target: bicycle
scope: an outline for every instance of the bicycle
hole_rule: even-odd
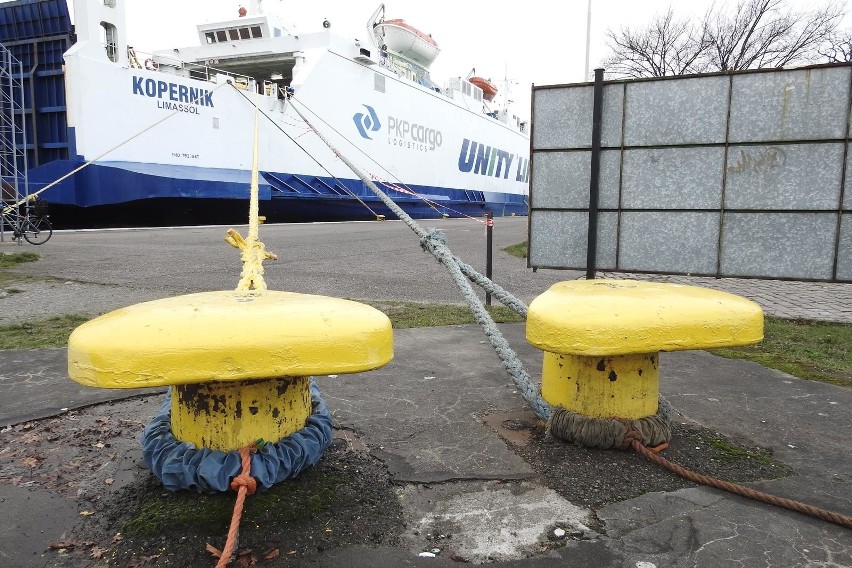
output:
[[[26,205],[22,214],[17,206],[0,201],[0,227],[9,226],[12,230],[14,239],[18,240],[22,238],[34,245],[42,245],[51,238],[53,230],[47,215],[38,213],[33,211],[34,207]]]

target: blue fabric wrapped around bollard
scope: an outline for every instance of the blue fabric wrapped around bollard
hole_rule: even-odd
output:
[[[166,489],[173,491],[191,489],[200,492],[225,492],[230,490],[230,481],[241,472],[241,460],[238,450],[227,452],[205,448],[197,448],[194,444],[177,440],[171,432],[170,410],[171,406],[171,388],[155,417],[144,429],[141,438],[144,462],[160,480]],[[252,455],[251,476],[256,479],[259,489],[265,490],[289,478],[294,477],[318,462],[324,450],[330,446],[332,441],[332,425],[329,410],[315,383],[311,378],[310,391],[312,403],[312,412],[302,429],[275,443],[267,443]]]

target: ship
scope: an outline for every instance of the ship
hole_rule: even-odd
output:
[[[262,7],[262,0],[253,0],[228,20],[197,24],[198,45],[143,53],[127,44],[126,0],[76,0],[74,31],[62,40],[62,27],[69,18],[66,0],[17,0],[1,4],[0,44],[28,59],[22,66],[24,78],[36,59],[62,59],[55,67],[29,74],[34,97],[25,95],[21,113],[30,131],[23,162],[14,175],[4,171],[4,186],[47,199],[54,221],[61,225],[110,224],[194,224],[246,218],[254,150],[258,157],[260,213],[270,221],[362,220],[395,218],[362,178],[339,158],[343,154],[413,218],[526,215],[528,210],[529,146],[528,123],[494,101],[493,85],[459,75],[438,86],[428,71],[441,50],[437,41],[401,18],[386,18],[383,3],[368,17],[362,40],[334,34],[327,21],[315,31],[302,34]],[[21,37],[33,29],[43,29],[42,36]],[[40,97],[38,81],[49,81]]]

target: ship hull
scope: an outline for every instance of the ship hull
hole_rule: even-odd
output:
[[[93,163],[49,189],[51,214],[58,228],[122,225],[144,226],[244,222],[247,217],[250,182],[250,172],[246,170],[209,169],[138,163],[113,163],[104,164]],[[398,217],[360,180],[260,171],[258,188],[260,211],[270,222],[301,222],[391,219]],[[496,216],[526,215],[528,210],[527,196],[418,186],[404,186],[416,195],[398,192],[402,186],[379,183],[380,188],[407,214],[417,220],[447,217],[480,217],[489,212]],[[35,192],[86,163],[78,160],[58,160],[30,171],[31,189]]]
[[[124,61],[109,61],[98,41],[80,41],[65,54],[65,77],[70,158],[47,163],[29,170],[30,193],[45,190],[42,197],[55,206],[57,224],[71,226],[83,219],[137,211],[136,219],[151,215],[151,203],[175,205],[175,211],[247,211],[253,161],[258,160],[260,210],[269,220],[300,221],[396,218],[359,177],[368,175],[408,214],[416,218],[480,216],[489,210],[496,215],[526,215],[529,137],[482,113],[474,101],[460,99],[413,82],[345,42],[325,34],[254,41],[258,49],[292,65],[291,97],[266,86],[241,89],[231,75],[210,71],[136,67]],[[187,223],[206,222],[198,213],[185,214]],[[180,49],[189,62],[193,60],[192,49]],[[346,161],[356,162],[359,172],[348,168]],[[204,49],[234,49],[228,44]]]

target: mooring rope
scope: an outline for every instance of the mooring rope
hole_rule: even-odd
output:
[[[365,202],[357,195],[348,188],[339,180],[309,152],[300,144],[275,121],[260,108],[256,101],[252,102],[246,94],[242,90],[235,87],[235,90],[250,104],[254,106],[256,112],[258,112],[291,141],[322,169],[328,173],[331,178],[343,188],[346,193],[355,199],[368,210],[377,220],[381,220],[382,216],[378,214]],[[306,128],[306,132],[311,132],[311,128]]]
[[[504,367],[518,389],[523,398],[539,418],[546,421],[552,410],[549,404],[542,399],[517,355],[508,343],[476,294],[456,258],[446,244],[446,239],[440,231],[434,230],[428,231],[419,226],[405,211],[390,199],[363,171],[340,152],[319,132],[295,105],[290,105],[295,111],[324,143],[373,191],[386,206],[418,236],[422,247],[435,256],[437,260],[446,266],[463,297],[467,302],[474,316],[500,358]],[[491,291],[495,298],[526,314],[526,306],[520,301],[501,288]],[[476,277],[478,281],[484,283],[491,280]],[[467,266],[468,272],[473,275],[473,269]]]
[[[181,110],[176,110],[166,116],[141,130],[95,157],[85,162],[76,168],[45,186],[34,193],[28,194],[26,198],[15,203],[12,207],[17,207],[26,203],[65,180],[69,178],[121,147],[142,135],[169,119],[181,113]],[[209,91],[212,93],[225,85],[221,84]],[[195,102],[200,101],[200,97],[194,100]]]
[[[259,107],[255,104],[254,136],[249,209],[249,225],[246,240],[236,230],[230,229],[225,241],[241,250],[241,258],[243,265],[241,277],[236,290],[245,292],[254,291],[261,293],[268,289],[263,276],[264,270],[262,262],[267,259],[276,260],[277,256],[266,251],[264,243],[259,239],[259,135]],[[251,467],[251,455],[257,446],[253,444],[239,450],[242,467],[241,473],[233,479],[230,485],[237,494],[225,546],[215,568],[223,568],[228,565],[236,545],[246,495],[255,494],[257,481],[250,475]]]
[[[852,529],[852,517],[829,511],[807,504],[773,495],[749,488],[745,486],[696,473],[670,461],[646,447],[638,439],[631,439],[630,448],[647,459],[692,482],[723,490],[755,500],[801,513],[829,522]]]
[[[486,289],[497,286],[465,264],[469,272],[462,270],[461,263],[448,248],[443,234],[436,230],[426,231],[421,227],[370,180],[368,176],[333,146],[307,119],[293,104],[294,109],[315,133],[385,204],[401,220],[420,238],[421,246],[432,254],[447,267],[465,299],[523,398],[539,418],[548,422],[548,430],[556,437],[564,440],[568,439],[565,433],[560,431],[552,418],[560,422],[571,414],[563,408],[553,409],[540,395],[533,386],[530,378],[517,355],[510,347],[465,277],[467,273]],[[668,402],[661,398],[658,411],[647,425],[647,431],[643,433],[633,421],[614,419],[623,429],[619,449],[631,448],[641,455],[691,481],[725,490],[766,503],[786,508],[847,527],[852,529],[852,518],[802,503],[767,494],[733,483],[702,475],[672,463],[656,454],[665,447],[666,442],[653,437],[665,436],[672,419],[672,410]],[[501,302],[526,316],[527,310],[524,304],[506,292]],[[645,438],[657,447],[648,449],[644,444]],[[500,294],[495,290],[491,293],[499,299]]]
[[[229,564],[238,541],[239,528],[246,496],[254,494],[257,488],[257,482],[251,475],[251,455],[255,450],[256,446],[252,444],[247,447],[241,448],[239,452],[241,459],[242,472],[231,481],[231,488],[238,493],[230,523],[225,546],[216,565],[216,568],[223,568]]]
[[[232,246],[241,250],[241,258],[243,265],[241,277],[236,289],[240,291],[265,291],[267,287],[263,277],[264,271],[262,260],[277,260],[277,255],[267,251],[264,244],[259,238],[259,226],[260,222],[259,209],[259,164],[258,149],[259,127],[259,107],[255,104],[254,140],[250,192],[249,215],[249,225],[247,235],[245,239],[234,229],[229,229],[225,241]]]
[[[404,189],[399,189],[392,184],[386,183],[389,188],[395,191],[411,195],[425,202],[433,208],[440,215],[444,215],[436,209],[428,199],[414,191],[410,188],[392,172],[377,161],[357,144],[356,144],[323,118],[320,114],[316,112],[294,95],[287,97],[292,102],[297,102],[303,106],[305,110],[309,112],[327,127],[336,134],[351,147],[388,174],[389,177],[395,178]],[[316,132],[316,129],[299,113],[311,131]],[[436,203],[435,205],[449,209],[448,207]]]

